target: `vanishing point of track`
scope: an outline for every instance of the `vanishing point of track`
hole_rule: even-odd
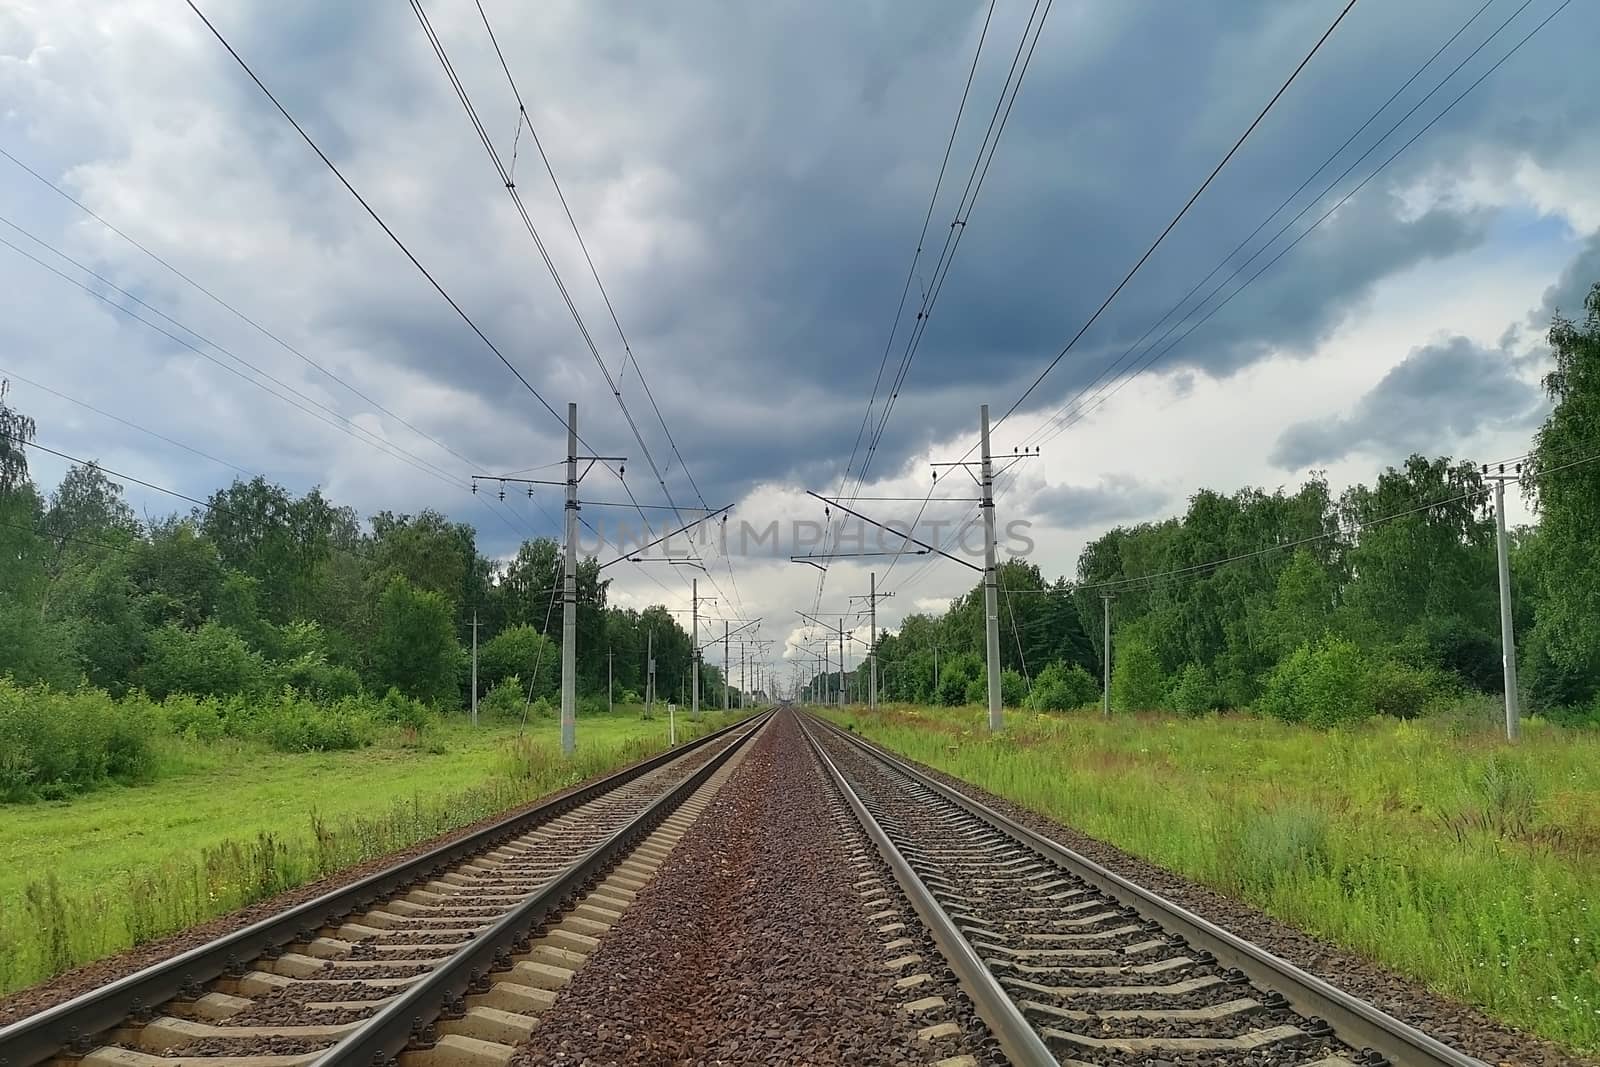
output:
[[[708,803],[769,715],[760,715],[632,767],[1,1029],[0,1067],[77,1063],[88,1067],[362,1067],[504,1067]],[[1467,1056],[811,715],[798,717],[818,762],[852,814],[924,928],[885,946],[884,972],[900,987],[927,981],[926,966],[946,965],[1005,1059],[1014,1065],[1203,1064],[1248,1067],[1485,1067]],[[925,996],[904,1011],[944,1010],[941,998]],[[964,1055],[940,1063],[978,1063]]]

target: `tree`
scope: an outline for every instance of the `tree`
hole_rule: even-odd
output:
[[[137,537],[140,527],[131,509],[122,498],[122,485],[110,480],[94,461],[70,467],[52,496],[44,521],[46,531],[55,543],[58,558],[71,546],[80,546],[89,541],[105,541],[119,534],[123,538]]]
[[[459,673],[463,655],[455,636],[450,605],[439,593],[414,588],[406,578],[397,575],[391,579],[378,601],[373,641],[371,674],[375,690],[383,690],[393,686],[409,697],[434,704],[455,703],[459,698]]]
[[[560,676],[559,651],[553,642],[530,625],[518,625],[502,631],[479,648],[479,683],[485,690],[492,689],[503,681],[515,677],[520,679],[522,691],[526,694],[533,685],[533,696],[553,696],[558,689]]]
[[[1072,710],[1092,704],[1100,698],[1100,686],[1081,665],[1058,662],[1047,665],[1034,680],[1033,688],[1026,702],[1029,708],[1041,711],[1061,711]]]
[[[26,444],[34,439],[36,426],[33,419],[18,412],[7,404],[6,399],[9,389],[9,380],[0,379],[0,495],[10,494],[29,483]]]
[[[1548,334],[1555,365],[1542,383],[1554,406],[1536,439],[1535,450],[1524,473],[1524,490],[1536,503],[1540,519],[1539,599],[1533,647],[1545,662],[1545,684],[1573,702],[1587,701],[1600,687],[1600,478],[1585,460],[1600,453],[1600,286],[1597,282],[1587,295],[1582,323],[1557,315]]]
[[[1112,703],[1115,708],[1122,711],[1154,710],[1163,706],[1166,693],[1167,680],[1153,646],[1138,626],[1127,626],[1116,636],[1112,668]]]
[[[283,488],[257,477],[247,482],[236,480],[226,489],[211,494],[203,513],[196,513],[202,531],[215,545],[224,565],[258,580],[262,614],[270,621],[281,624],[297,618],[315,617],[320,601],[317,578],[321,567],[337,549],[351,549],[359,542],[359,529],[353,509],[333,506],[316,488],[297,500]]]

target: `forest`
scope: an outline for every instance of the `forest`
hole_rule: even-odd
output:
[[[1180,517],[1109,530],[1086,547],[1073,578],[1046,579],[1035,566],[1015,559],[1001,566],[1000,624],[1005,704],[1047,710],[1071,709],[1101,700],[1104,604],[1112,611],[1112,708],[1186,712],[1250,708],[1281,719],[1324,725],[1380,714],[1407,716],[1465,707],[1496,720],[1503,684],[1492,484],[1475,464],[1414,455],[1367,485],[1353,485],[1337,495],[1316,475],[1295,490],[1196,491]],[[1512,530],[1509,552],[1520,694],[1524,710],[1568,723],[1600,725],[1600,287],[1595,285],[1579,321],[1557,317],[1548,334],[1553,366],[1542,382],[1552,406],[1528,454],[1507,464],[1535,511],[1537,522]],[[981,583],[939,615],[915,614],[879,642],[880,683],[885,700],[952,705],[985,701],[983,596]]]
[[[123,486],[93,461],[72,465],[48,496],[31,479],[28,461],[38,427],[0,392],[0,736],[10,754],[0,761],[0,800],[69,792],[106,777],[135,777],[146,754],[144,718],[175,732],[201,738],[258,736],[283,751],[358,747],[385,725],[417,728],[469,702],[473,619],[477,619],[482,710],[492,718],[548,713],[558,699],[560,618],[553,595],[562,567],[559,544],[550,539],[527,539],[506,563],[484,556],[472,526],[427,509],[415,515],[380,511],[366,521],[314,488],[300,497],[259,477],[235,480],[186,513],[140,520],[124,498]],[[616,703],[637,703],[644,690],[646,648],[653,635],[659,700],[677,700],[689,680],[691,640],[684,626],[662,605],[639,611],[611,606],[597,560],[586,557],[578,567],[577,687],[585,715],[607,707],[608,653]],[[703,668],[702,699],[721,707],[722,672],[708,663]]]

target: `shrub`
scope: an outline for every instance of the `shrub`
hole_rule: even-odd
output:
[[[1029,689],[1028,681],[1019,672],[1009,669],[1004,669],[1001,675],[1001,686],[1002,704],[1007,707],[1022,707],[1027,697]],[[988,697],[985,693],[985,702]]]
[[[1265,713],[1286,722],[1303,722],[1315,726],[1328,727],[1369,717],[1373,711],[1369,691],[1369,668],[1359,648],[1345,639],[1329,635],[1313,644],[1303,644],[1269,673],[1257,708]]]
[[[171,623],[150,633],[146,658],[138,673],[140,687],[158,699],[176,691],[205,695],[223,695],[258,692],[262,687],[265,675],[262,657],[250,649],[239,635],[227,627],[209,620],[198,629],[190,631]]]
[[[1172,710],[1192,715],[1203,714],[1220,706],[1218,691],[1209,671],[1197,664],[1187,664],[1177,676],[1167,698],[1168,705]]]
[[[158,716],[170,733],[190,740],[213,742],[231,734],[223,702],[216,697],[179,693],[170,696],[156,706]],[[142,694],[136,692],[125,699],[125,704],[142,698]]]
[[[1046,666],[1034,680],[1033,688],[1026,705],[1037,711],[1066,711],[1094,704],[1100,697],[1100,687],[1093,677],[1080,665],[1055,662]]]
[[[377,719],[385,723],[419,731],[434,725],[437,721],[437,715],[431,708],[402,694],[398,689],[391,687],[380,701],[376,703],[374,710]],[[339,707],[359,708],[359,704],[354,701],[343,701]]]
[[[1117,637],[1114,648],[1112,682],[1112,703],[1117,710],[1130,711],[1152,710],[1161,707],[1165,700],[1167,681],[1153,646],[1136,630],[1130,627]]]
[[[521,678],[522,691],[526,693],[528,680],[536,677],[539,684],[535,695],[554,695],[560,676],[559,651],[553,642],[531,625],[518,625],[502,630],[479,649],[479,676],[481,684],[492,688],[509,677]]]
[[[1436,695],[1444,693],[1448,688],[1445,677],[1437,671],[1413,667],[1391,661],[1380,664],[1370,672],[1367,681],[1372,710],[1377,714],[1400,718],[1412,718],[1422,714]]]
[[[326,702],[357,695],[361,690],[360,677],[353,669],[329,663],[325,655],[318,652],[306,652],[289,661],[270,664],[267,668],[267,676],[274,690],[289,688],[314,699]]]
[[[980,689],[977,698],[969,698],[969,684],[983,676],[983,663],[972,653],[957,653],[942,661],[937,692],[939,702],[947,706],[959,706],[968,702],[986,703],[986,692]]]
[[[480,718],[486,718],[492,721],[517,721],[521,719],[526,705],[526,692],[518,676],[513,675],[501,681],[488,691],[479,701],[479,710]]]
[[[154,764],[153,744],[157,724],[146,705],[120,706],[101,690],[60,693],[44,687],[25,688],[0,678],[0,801],[10,802],[60,797],[91,789],[109,780],[132,781],[148,776]]]
[[[274,749],[286,752],[347,750],[371,745],[376,733],[374,718],[357,700],[346,700],[330,707],[320,707],[286,692],[275,703],[266,705],[256,717],[255,724],[258,734]]]

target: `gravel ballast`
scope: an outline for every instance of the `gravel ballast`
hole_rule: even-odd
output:
[[[514,1062],[517,1067],[628,1064],[924,1064],[965,1053],[993,1063],[988,1037],[869,845],[826,778],[792,716],[785,712],[772,724],[560,997]],[[939,1017],[912,1017],[904,1005],[934,995],[949,1005]],[[940,1021],[956,1022],[960,1032],[929,1044],[918,1040],[918,1029]],[[876,876],[890,890],[888,900],[865,905],[860,883]],[[900,971],[885,966],[892,957],[920,954],[923,962]],[[896,988],[896,980],[918,970],[930,976],[913,990]],[[906,922],[905,932],[881,933],[879,926]],[[916,943],[888,951],[890,941],[909,936]]]

